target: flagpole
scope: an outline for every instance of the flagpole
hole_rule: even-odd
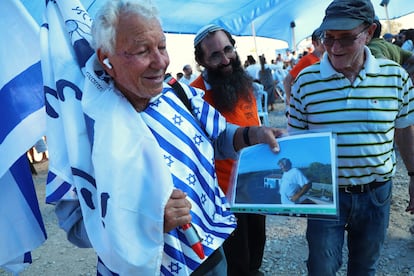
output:
[[[388,32],[391,33],[391,29],[389,16],[388,11],[388,6],[386,3],[384,6],[386,15],[387,23]]]

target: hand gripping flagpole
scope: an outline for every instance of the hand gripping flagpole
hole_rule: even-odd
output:
[[[181,227],[186,238],[189,243],[194,251],[200,259],[204,259],[206,257],[205,256],[203,248],[201,241],[202,241],[197,232],[194,228],[191,223],[187,223],[189,224],[182,225]]]

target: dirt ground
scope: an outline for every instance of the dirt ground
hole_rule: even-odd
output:
[[[34,164],[39,175],[33,175],[40,208],[48,237],[44,244],[32,252],[33,263],[24,271],[19,275],[53,276],[66,275],[64,276],[85,275],[96,275],[96,257],[93,249],[81,249],[74,246],[66,240],[65,232],[59,228],[55,214],[53,205],[45,204],[45,186],[47,174],[47,170],[48,162]],[[0,269],[0,275],[13,275]]]
[[[48,162],[34,164],[39,175],[34,175],[34,179],[48,238],[44,244],[32,252],[33,262],[21,275],[42,275],[47,276],[66,275],[64,276],[96,275],[96,257],[92,249],[79,249],[68,242],[63,231],[59,229],[52,205],[48,205],[44,203],[47,168]],[[402,275],[414,276],[414,232],[412,228],[414,224],[414,216],[404,212],[408,202],[408,177],[404,167],[399,157],[397,166],[398,170],[393,180],[394,184],[390,223],[388,234],[380,260],[377,275],[387,275],[391,276]],[[263,262],[261,270],[267,275],[306,275],[306,268],[307,246],[304,234],[306,227],[306,219],[294,217],[274,216],[267,216],[267,240]],[[283,125],[283,121],[276,121],[282,119],[283,110],[275,110],[270,118],[272,125],[279,126]],[[13,275],[0,269],[0,276]],[[338,275],[346,275],[345,264]],[[346,253],[344,249],[344,260],[346,263]]]

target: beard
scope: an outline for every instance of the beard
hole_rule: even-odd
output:
[[[238,101],[241,99],[251,100],[251,92],[253,88],[252,84],[253,80],[245,71],[241,64],[239,57],[237,55],[236,58],[230,60],[230,64],[225,66],[221,65],[216,68],[206,68],[207,74],[207,82],[210,84],[212,93],[213,104],[216,109],[221,112],[230,112],[234,110]],[[231,65],[232,68],[232,72],[226,72],[221,69]]]

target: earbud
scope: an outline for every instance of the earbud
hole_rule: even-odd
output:
[[[109,69],[112,69],[112,66],[108,58],[105,58],[103,61],[104,65]]]

